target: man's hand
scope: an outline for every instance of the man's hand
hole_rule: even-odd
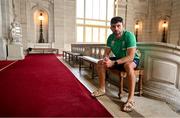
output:
[[[113,66],[114,65],[114,61],[112,61],[108,58],[104,58],[103,62],[105,63],[106,67],[108,67],[108,68]]]

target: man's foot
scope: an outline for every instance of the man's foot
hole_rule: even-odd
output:
[[[97,97],[105,95],[105,92],[103,90],[99,89],[95,91],[91,94],[93,97]]]
[[[133,111],[134,107],[135,109],[135,102],[133,101],[129,101],[125,103],[123,107],[122,111],[126,112],[130,112]]]

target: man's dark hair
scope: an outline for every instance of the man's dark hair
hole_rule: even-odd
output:
[[[111,20],[111,25],[114,24],[118,23],[119,22],[123,23],[123,18],[121,17],[115,16],[117,17],[113,17]]]

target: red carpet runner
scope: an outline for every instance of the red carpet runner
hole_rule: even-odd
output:
[[[13,63],[15,62],[13,61],[0,61],[0,72],[2,70]]]
[[[90,93],[75,77],[54,55],[28,55],[25,60],[17,62],[4,70],[0,71],[0,116],[18,116],[16,117],[25,116],[31,117],[34,116],[65,116],[72,117],[70,116],[86,117],[84,116],[93,117],[112,117],[110,113],[95,99],[90,96]]]

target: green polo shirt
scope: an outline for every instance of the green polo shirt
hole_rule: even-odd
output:
[[[130,48],[136,48],[136,39],[133,33],[126,31],[124,31],[122,36],[118,39],[117,40],[114,34],[112,34],[110,35],[107,40],[107,47],[111,48],[112,51],[117,58],[121,58],[126,56],[127,54],[127,49]],[[139,59],[139,57],[137,53],[136,51],[134,59]]]

